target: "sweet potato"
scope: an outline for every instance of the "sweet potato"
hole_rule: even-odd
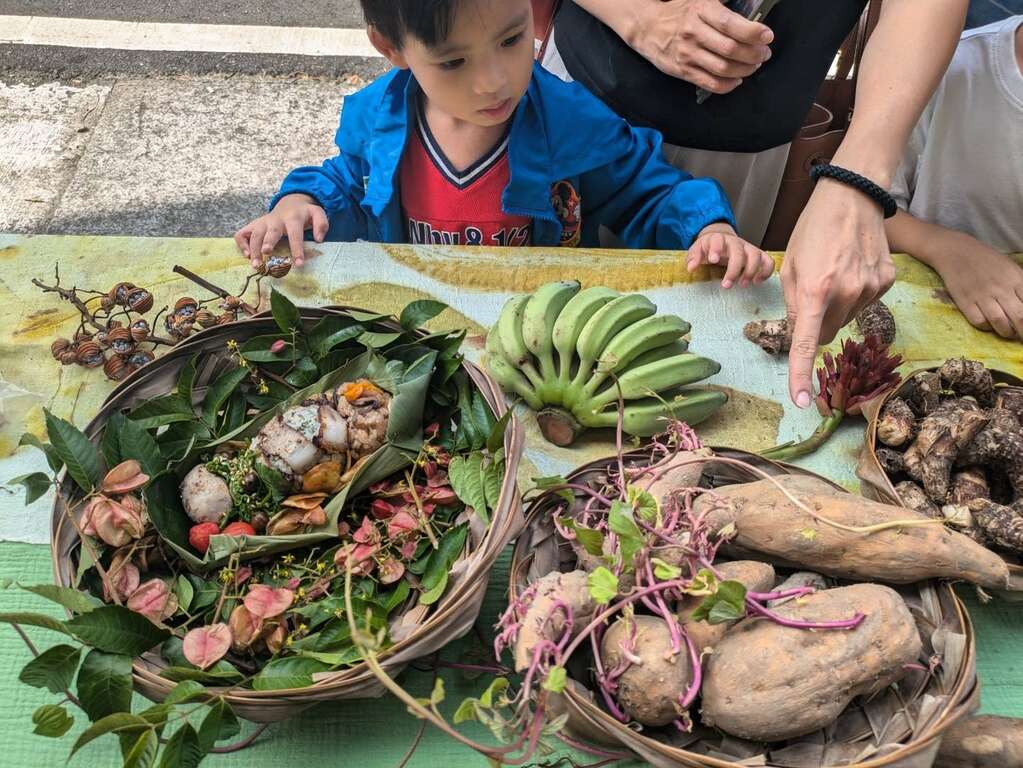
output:
[[[741,738],[760,741],[776,741],[808,734],[833,722],[854,697],[878,691],[906,675],[905,665],[917,661],[923,647],[917,627],[903,599],[893,589],[875,584],[857,584],[813,594],[777,607],[776,612],[788,619],[812,621],[836,621],[864,613],[866,617],[856,629],[808,631],[757,618],[744,620],[722,639],[706,666],[702,692],[702,722]]]
[[[756,561],[743,560],[727,562],[715,566],[720,579],[738,581],[746,587],[747,591],[762,592],[770,591],[775,581],[775,573],[773,567],[768,564]],[[689,618],[702,601],[703,597],[687,597],[681,604],[678,611],[678,618],[698,651],[702,653],[704,649],[714,647],[735,622],[729,622],[714,624],[704,621],[691,621]]]
[[[1023,720],[996,716],[980,716],[971,718],[964,718],[955,724],[944,734],[934,768],[1023,768]]]
[[[931,578],[963,579],[994,589],[1018,589],[1022,586],[1011,576],[1003,559],[963,535],[936,524],[886,529],[871,533],[847,531],[821,521],[792,503],[772,481],[766,480],[721,488],[716,493],[728,503],[721,505],[705,494],[696,501],[695,512],[705,513],[712,529],[719,530],[733,523],[738,532],[725,551],[738,558],[759,551],[773,561],[792,567],[809,567],[826,574],[858,580],[872,580],[900,584]],[[925,516],[908,509],[876,503],[854,495],[842,493],[821,480],[811,477],[793,475],[776,477],[777,482],[817,514],[844,525],[858,527],[902,520],[928,520]]]
[[[617,620],[606,632],[602,641],[601,654],[606,671],[613,670],[632,656],[638,657],[642,662],[632,662],[618,680],[617,701],[629,717],[647,726],[664,726],[679,716],[676,703],[690,684],[692,673],[688,653],[671,654],[671,636],[667,625],[661,617],[640,615]]]
[[[569,573],[551,572],[535,582],[536,591],[522,621],[515,643],[514,654],[516,671],[522,671],[528,668],[532,659],[534,647],[542,640],[558,640],[565,627],[565,612],[556,608],[559,600],[571,608],[573,619],[573,633],[579,632],[593,617],[597,605],[590,594],[588,586],[588,574],[580,569]]]

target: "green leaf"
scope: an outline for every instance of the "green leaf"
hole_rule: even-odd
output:
[[[607,605],[618,593],[619,586],[618,578],[615,574],[605,567],[602,566],[595,569],[588,577],[588,586],[591,595],[596,602],[601,605]]]
[[[156,758],[159,747],[159,740],[155,730],[151,729],[140,734],[134,744],[125,755],[122,768],[151,768]]]
[[[121,459],[134,459],[138,461],[144,471],[150,478],[154,478],[164,470],[166,462],[155,440],[150,433],[137,422],[125,419],[122,425],[119,437],[119,446]]]
[[[657,500],[648,492],[634,486],[627,487],[627,495],[628,501],[640,518],[647,522],[652,524],[656,522],[658,518],[659,506]]]
[[[115,467],[122,459],[120,444],[120,434],[126,419],[122,412],[115,410],[110,416],[104,427],[100,442],[100,451],[108,467]]]
[[[478,700],[474,698],[468,698],[463,700],[453,715],[453,723],[457,725],[464,722],[473,721],[477,721],[476,712],[476,707],[478,704]]]
[[[173,705],[186,702],[196,697],[205,695],[206,691],[205,687],[197,681],[186,680],[177,684],[168,694],[164,699],[163,704]]]
[[[22,485],[25,489],[25,504],[28,505],[45,495],[50,488],[52,481],[49,475],[39,472],[18,476],[7,481],[6,485]]]
[[[121,606],[105,606],[76,617],[67,622],[67,628],[73,635],[86,644],[110,653],[120,653],[130,656],[136,656],[158,645],[170,636],[169,631],[158,627],[142,615]]]
[[[365,332],[365,327],[360,324],[354,324],[341,327],[329,334],[316,339],[310,338],[310,346],[315,357],[322,358],[337,346],[360,336]],[[337,318],[337,320],[345,320],[352,322],[344,318]],[[325,318],[325,320],[334,318]]]
[[[706,597],[691,615],[691,621],[706,621],[711,624],[719,624],[740,619],[745,616],[745,604],[746,588],[741,582],[731,580],[720,582],[715,593]]]
[[[295,305],[285,296],[274,288],[271,292],[270,302],[272,314],[275,321],[282,332],[289,333],[293,330],[301,331],[301,324],[299,311]]]
[[[42,442],[36,435],[26,432],[21,437],[19,441],[19,447],[26,446],[31,446],[40,450],[44,453],[51,470],[56,474],[65,465],[52,444]]]
[[[298,657],[285,657],[272,660],[253,678],[252,685],[255,690],[274,690],[305,687],[312,684],[312,674],[330,669],[328,665],[314,659]]]
[[[164,748],[160,768],[196,768],[200,763],[205,755],[200,745],[198,736],[195,730],[189,723],[185,723],[169,738]]]
[[[467,457],[455,456],[451,458],[448,469],[449,480],[457,496],[468,506],[472,507],[482,519],[487,520],[487,513],[486,492],[483,485],[482,470],[483,456],[477,453],[473,453]]]
[[[442,573],[439,579],[431,589],[421,594],[420,599],[420,603],[424,605],[431,605],[440,599],[446,589],[449,576],[448,571]]]
[[[382,604],[385,613],[389,614],[396,608],[404,602],[411,590],[411,586],[409,582],[403,579],[399,582],[397,586]]]
[[[543,683],[543,688],[554,693],[562,693],[565,688],[567,680],[566,668],[559,666],[555,666],[550,669],[548,674]]]
[[[233,432],[244,424],[246,418],[247,404],[245,397],[241,390],[235,390],[232,394],[225,408],[220,430],[220,434],[228,434]]]
[[[284,379],[293,386],[300,388],[306,387],[316,382],[320,377],[319,369],[311,357],[305,356],[296,361],[294,369]]]
[[[497,677],[492,682],[480,697],[479,702],[485,708],[492,708],[497,698],[508,689],[509,683],[507,679],[503,677]]]
[[[2,612],[0,615],[0,623],[7,623],[38,627],[52,630],[66,634],[71,634],[65,624],[65,623],[48,615],[28,612]]]
[[[605,538],[601,531],[583,526],[576,521],[570,518],[559,518],[559,523],[564,527],[570,530],[574,531],[579,542],[587,553],[602,558],[604,554],[603,549]]]
[[[39,688],[45,688],[55,694],[63,693],[70,685],[77,669],[80,656],[80,649],[64,644],[60,644],[50,648],[28,662],[19,675],[19,680],[28,685]]]
[[[619,546],[625,566],[632,568],[635,555],[645,544],[644,536],[633,517],[632,508],[628,503],[617,500],[612,503],[609,515],[609,526],[612,531],[618,534],[620,539]]]
[[[104,605],[101,601],[81,591],[53,584],[23,585],[17,585],[22,589],[56,603],[77,614],[87,613]]]
[[[211,427],[216,427],[216,416],[237,387],[249,374],[249,369],[240,367],[221,375],[206,391],[202,407],[204,422]]]
[[[499,460],[491,460],[481,465],[481,481],[486,502],[486,509],[490,510],[495,509],[500,497],[501,488],[504,478],[504,469],[503,452],[498,452]],[[488,511],[481,516],[484,522],[489,524],[490,515]]]
[[[204,671],[195,667],[177,666],[169,666],[160,671],[160,676],[172,682],[177,683],[191,681],[211,686],[222,686],[237,683],[243,679],[243,675],[228,662],[220,661],[215,667]],[[230,669],[216,667],[221,664],[229,665]]]
[[[193,355],[180,371],[176,386],[177,393],[184,401],[191,402],[194,385],[198,355]]]
[[[496,454],[503,446],[505,433],[513,412],[510,407],[498,421],[494,425],[487,438],[486,445],[487,450],[492,454]]]
[[[44,410],[49,438],[57,454],[67,467],[68,473],[81,489],[88,492],[99,485],[102,475],[99,457],[96,449],[84,434],[69,422],[54,415],[48,410]]]
[[[412,330],[416,329],[448,308],[447,304],[436,300],[426,299],[411,302],[402,310],[399,321],[400,325],[407,330]]]
[[[163,730],[171,716],[175,710],[174,705],[170,704],[165,701],[146,708],[137,714],[141,717],[154,726],[158,735],[162,734]]]
[[[363,333],[358,337],[358,341],[365,346],[374,349],[381,349],[398,340],[402,335],[402,333],[396,332],[376,332],[368,331]]]
[[[132,687],[132,659],[125,655],[107,653],[93,649],[84,657],[77,679],[77,692],[83,708],[89,717],[94,722],[114,713],[131,711]]]
[[[434,686],[428,701],[431,705],[435,706],[443,702],[445,698],[445,689],[443,679],[438,676],[435,681]]]
[[[89,743],[99,737],[109,733],[123,734],[140,732],[151,729],[151,725],[144,719],[139,716],[126,712],[121,712],[105,717],[94,723],[80,735],[71,750],[70,756],[72,756]]]
[[[655,557],[650,560],[654,567],[655,576],[662,581],[667,581],[677,579],[681,576],[682,570],[680,567],[670,564],[659,558]]]
[[[427,592],[433,590],[441,580],[442,576],[446,576],[451,566],[457,559],[464,546],[468,530],[468,524],[462,524],[447,531],[441,540],[438,547],[432,554],[421,582],[421,588]]]
[[[191,606],[194,595],[194,588],[186,575],[182,574],[177,577],[174,583],[173,590],[178,600],[179,608],[183,611],[187,613]]]
[[[147,401],[129,413],[128,418],[144,428],[149,429],[179,422],[193,422],[196,418],[191,403],[176,393],[155,398]]]
[[[58,738],[62,736],[72,727],[74,720],[61,705],[45,704],[36,709],[32,717],[33,722],[36,726],[33,733],[47,737]]]
[[[240,726],[234,713],[225,700],[219,699],[209,707],[210,709],[199,728],[198,735],[199,744],[204,752],[208,752],[219,741],[231,738],[239,732]]]
[[[534,477],[532,479],[536,489],[543,491],[567,484],[568,482],[564,476],[556,475],[557,476]],[[575,497],[572,491],[566,488],[560,488],[554,493],[561,498],[570,503],[574,502]]]

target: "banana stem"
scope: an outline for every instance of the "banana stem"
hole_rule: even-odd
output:
[[[840,410],[833,410],[832,414],[824,418],[821,423],[810,437],[800,442],[791,442],[759,452],[762,457],[773,460],[785,461],[801,457],[813,453],[831,438],[844,418],[844,412]]]

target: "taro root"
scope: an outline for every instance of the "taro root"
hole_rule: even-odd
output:
[[[988,423],[990,417],[969,399],[959,398],[944,402],[921,422],[919,434],[904,456],[905,468],[910,477],[920,482],[929,498],[939,504],[944,503],[948,492],[953,464],[965,448],[971,444]]]
[[[987,499],[976,499],[967,505],[975,523],[989,541],[998,546],[1019,553],[1023,553],[1023,498],[1011,505],[1002,505]]]
[[[522,671],[528,668],[532,660],[534,648],[543,640],[557,641],[565,629],[565,605],[571,610],[573,622],[572,629],[573,633],[581,631],[594,615],[597,605],[589,591],[588,574],[580,569],[569,573],[551,572],[535,582],[521,599],[527,605],[515,643],[514,654],[516,671]]]
[[[877,584],[856,584],[809,595],[777,607],[774,611],[789,620],[821,622],[840,621],[858,613],[866,617],[854,630],[813,632],[759,619],[745,619],[722,639],[707,662],[702,691],[702,723],[741,738],[757,741],[778,741],[807,734],[831,724],[856,696],[874,694],[906,675],[908,664],[916,663],[923,647],[916,624],[901,596],[892,589]]]
[[[895,449],[883,447],[878,447],[875,452],[876,457],[880,466],[889,476],[893,476],[905,471],[905,463],[904,454]]]
[[[942,389],[941,377],[937,372],[929,371],[922,371],[911,377],[903,391],[903,398],[918,417],[926,416],[939,406]]]
[[[775,580],[775,571],[771,565],[754,560],[742,560],[723,563],[715,566],[718,578],[722,581],[730,580],[742,583],[749,592],[770,592]],[[735,622],[724,622],[717,624],[712,624],[706,621],[693,621],[689,618],[704,598],[692,596],[685,599],[680,606],[678,616],[699,654],[708,648],[713,648]]]
[[[994,383],[991,373],[982,363],[962,358],[954,358],[945,361],[938,372],[946,388],[954,391],[962,396],[974,396],[983,407],[991,407],[994,403]]]
[[[996,390],[996,397],[995,406],[996,408],[1010,411],[1016,415],[1018,421],[1023,425],[1023,388],[1019,387],[1001,387]]]
[[[722,505],[704,494],[694,503],[694,514],[706,514],[711,530],[720,530],[731,524],[735,526],[736,536],[723,547],[725,552],[742,557],[752,551],[766,554],[774,562],[811,568],[836,577],[906,584],[930,578],[959,578],[994,589],[1007,589],[1012,583],[1006,561],[965,536],[936,523],[919,524],[929,518],[906,508],[882,504],[841,492],[818,478],[791,475],[715,489],[716,496],[728,502]],[[864,533],[842,529],[820,520],[819,516],[852,528],[907,521],[917,523]],[[814,514],[793,503],[775,483],[788,491]]]
[[[789,351],[792,341],[792,329],[787,318],[775,320],[758,320],[747,323],[744,327],[743,332],[745,337],[771,355],[778,355]]]
[[[233,505],[227,481],[208,470],[205,465],[200,464],[192,468],[182,481],[180,489],[183,506],[189,518],[195,523],[211,522],[216,523],[227,516]]]
[[[906,507],[934,519],[942,517],[941,510],[927,495],[919,485],[913,481],[903,481],[894,486],[899,501]]]
[[[617,689],[615,697],[625,713],[632,719],[646,726],[661,726],[669,724],[679,716],[678,702],[690,684],[692,672],[688,653],[671,654],[672,638],[668,627],[663,618],[643,615],[619,618],[605,633],[601,645],[601,656],[605,669],[609,671],[627,667],[617,678]]]
[[[889,345],[894,342],[896,335],[896,326],[895,319],[890,309],[882,301],[875,301],[864,308],[855,318],[857,326],[862,336],[866,337],[873,335],[879,337],[882,342]]]
[[[886,446],[899,447],[904,445],[916,435],[916,417],[906,401],[898,397],[894,397],[886,403],[881,413],[877,428],[878,439]]]
[[[963,466],[987,466],[1004,470],[1012,486],[1016,499],[1023,497],[1023,428],[1012,411],[1005,409],[991,409],[990,414],[990,421],[958,457],[957,462]]]
[[[965,505],[976,499],[990,499],[990,489],[983,469],[976,467],[968,467],[954,473],[952,477],[952,482],[948,497],[948,503],[955,505]]]

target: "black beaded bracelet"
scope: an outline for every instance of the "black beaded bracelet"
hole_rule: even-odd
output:
[[[884,189],[865,177],[841,167],[825,163],[821,163],[811,167],[809,174],[815,182],[821,177],[827,177],[857,189],[879,204],[882,208],[886,219],[892,217],[897,213],[898,207],[894,198]]]

